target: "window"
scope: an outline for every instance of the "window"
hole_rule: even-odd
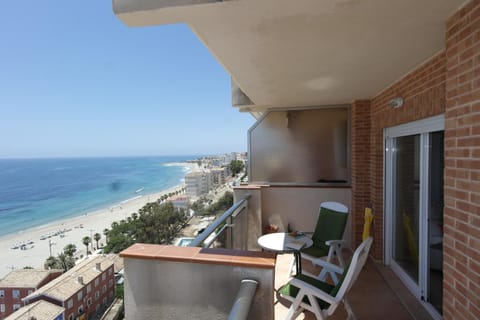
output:
[[[90,298],[89,297],[87,301],[87,305],[89,308],[92,304],[92,299]]]
[[[69,309],[73,307],[73,299],[69,299],[71,300],[68,300],[67,305],[67,309]]]
[[[20,291],[18,290],[13,290],[12,292],[12,296],[14,299],[18,299],[20,296]]]
[[[5,304],[0,304],[0,312],[3,313],[5,312]]]
[[[20,309],[21,305],[19,304],[13,304],[13,310],[15,311],[19,309]]]
[[[109,297],[111,300],[113,297],[113,292],[110,292]]]
[[[33,290],[31,289],[28,290],[28,295],[32,294],[33,292]]]
[[[113,281],[111,278],[109,281],[109,287],[112,287],[113,285]]]
[[[107,289],[105,284],[102,288],[102,293],[104,294],[106,291]]]
[[[79,291],[77,295],[78,301],[82,301],[83,296],[83,292],[81,290],[80,293]]]
[[[106,273],[103,273],[102,276],[102,281],[105,281],[106,279]]]
[[[99,291],[96,291],[95,294],[95,300],[98,300],[99,296]]]
[[[75,319],[74,318],[74,315],[72,314],[70,314],[68,319],[71,320]]]
[[[96,278],[95,281],[95,286],[96,288],[99,284],[99,278]]]
[[[110,275],[112,275],[113,271],[112,268],[109,268],[108,273]]]
[[[86,291],[87,289],[87,293],[90,293],[91,291],[91,284],[88,284],[87,287]]]
[[[107,302],[107,298],[105,296],[103,299],[103,303],[105,306]]]
[[[0,290],[0,298],[2,298],[6,295],[5,294],[4,290]]]
[[[79,315],[83,314],[83,305],[81,305],[78,309],[78,315]]]
[[[97,304],[95,310],[96,308],[96,311],[97,313],[100,308],[100,306],[101,305]]]

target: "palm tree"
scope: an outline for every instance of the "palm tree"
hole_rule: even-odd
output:
[[[109,229],[107,228],[106,227],[103,231],[103,235],[104,235],[106,239],[106,243],[108,243],[108,239]]]
[[[64,254],[70,257],[73,257],[77,249],[75,245],[73,244],[67,244],[64,248],[63,250]]]
[[[96,248],[98,249],[99,247],[98,242],[101,238],[101,237],[100,233],[95,233],[94,235],[94,239],[96,242]]]
[[[91,242],[91,238],[87,236],[86,236],[82,239],[82,243],[86,246],[86,254],[88,257],[88,251],[89,253],[88,247]]]

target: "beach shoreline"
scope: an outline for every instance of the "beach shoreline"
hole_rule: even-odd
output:
[[[96,233],[100,233],[101,237],[98,245],[105,244],[105,237],[102,230],[111,227],[112,222],[125,219],[148,203],[158,200],[162,195],[177,191],[184,187],[184,181],[171,188],[150,194],[140,195],[121,201],[116,204],[78,216],[62,219],[43,225],[34,227],[21,231],[0,236],[0,279],[14,269],[20,269],[27,267],[39,268],[43,269],[43,265],[45,261],[50,255],[55,256],[62,252],[64,247],[70,243],[76,245],[78,254],[85,255],[86,249],[82,242],[83,237],[87,236],[91,237]],[[199,170],[197,163],[183,162],[165,164],[187,167],[186,173]],[[13,245],[21,243],[25,243],[24,250],[20,248],[12,249]]]

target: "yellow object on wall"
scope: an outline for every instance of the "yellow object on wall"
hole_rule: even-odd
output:
[[[372,214],[372,209],[367,207],[366,209],[365,207],[364,224],[362,238],[363,242],[364,241],[370,236],[371,231],[371,227],[374,217],[373,212]]]

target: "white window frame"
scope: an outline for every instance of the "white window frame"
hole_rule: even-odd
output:
[[[13,304],[13,310],[15,311],[21,308],[21,304]]]
[[[0,304],[0,312],[3,313],[5,312],[5,304]]]
[[[89,284],[88,284],[86,289],[87,293],[90,293],[92,288],[92,286],[90,282]]]
[[[82,301],[83,297],[83,291],[79,291],[77,294],[77,299],[78,301]]]
[[[83,304],[79,306],[77,310],[77,314],[79,315],[83,314],[84,311]]]
[[[95,286],[96,288],[99,284],[99,278],[96,278],[95,281]]]
[[[4,298],[5,296],[5,291],[4,290],[0,290],[0,298]]]
[[[67,309],[71,309],[73,306],[73,298],[71,299],[69,299],[67,303]]]
[[[88,298],[87,303],[87,307],[90,307],[91,306],[93,302],[92,303],[92,298],[90,298],[92,297]]]
[[[69,320],[73,320],[74,318],[74,314],[70,314],[69,316]]]
[[[102,273],[102,274],[101,278],[102,276],[102,281],[105,281],[106,279],[106,273]]]

